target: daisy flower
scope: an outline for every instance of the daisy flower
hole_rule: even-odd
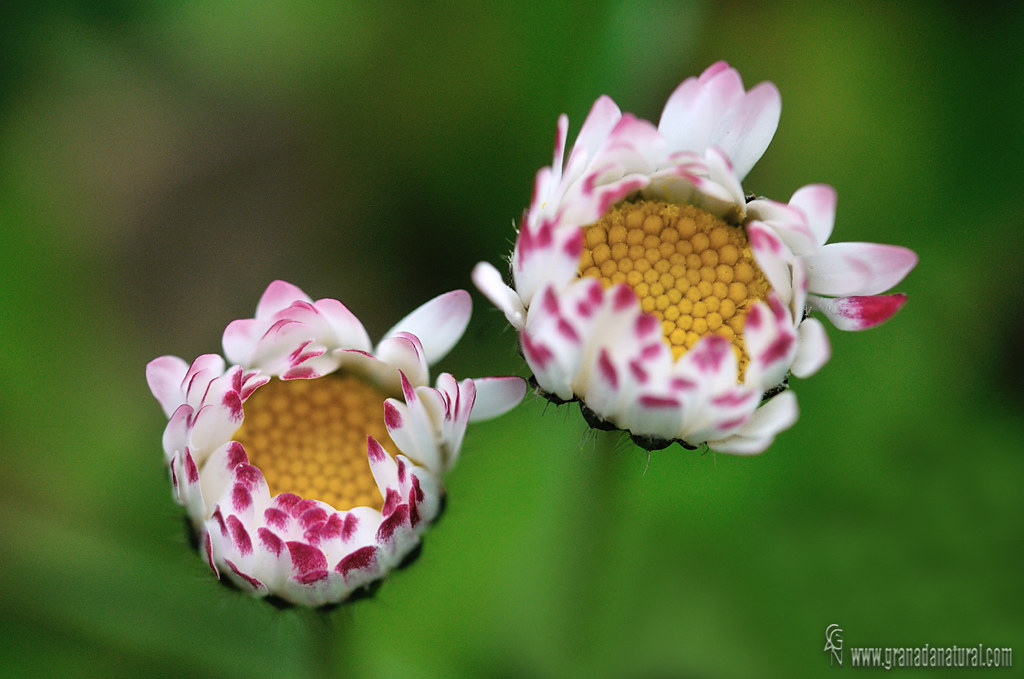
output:
[[[189,363],[172,355],[148,363],[146,380],[169,420],[162,439],[175,499],[185,508],[202,553],[214,574],[257,596],[273,596],[291,603],[312,606],[337,603],[377,582],[412,553],[422,535],[441,510],[444,493],[442,479],[457,460],[468,422],[500,415],[518,403],[526,389],[519,377],[457,380],[445,372],[429,387],[429,366],[447,354],[464,332],[472,310],[469,294],[461,289],[437,297],[400,320],[374,348],[361,322],[338,300],[312,300],[292,284],[275,280],[262,295],[254,317],[229,323],[223,335],[224,357],[208,353]]]
[[[637,443],[652,451],[677,441],[689,449],[705,444],[721,452],[760,453],[797,418],[796,397],[787,389],[789,374],[807,378],[828,360],[831,349],[822,323],[808,314],[817,310],[841,329],[869,328],[891,317],[905,301],[905,295],[877,295],[900,281],[916,265],[916,254],[902,247],[864,243],[826,244],[834,222],[835,192],[820,184],[799,189],[787,204],[746,198],[740,183],[774,137],[781,109],[780,94],[770,82],[745,90],[738,72],[719,61],[698,77],[686,80],[672,93],[657,125],[624,113],[606,96],[595,102],[566,158],[568,120],[563,114],[558,121],[553,164],[538,171],[531,203],[521,222],[510,264],[511,285],[488,262],[474,268],[473,281],[518,330],[521,348],[539,390],[556,402],[578,400],[588,423],[597,428],[627,430]]]

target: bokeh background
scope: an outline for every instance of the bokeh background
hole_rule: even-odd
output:
[[[1024,68],[1024,5],[968,2],[848,3],[639,2],[491,3],[156,2],[43,0],[4,10],[0,42],[0,676],[225,677],[307,676],[312,637],[327,635],[338,677],[700,677],[819,676],[829,671],[823,630],[839,623],[848,646],[990,645],[1024,651],[1024,540],[1021,307]],[[835,356],[820,374],[796,386],[803,415],[763,456],[744,458],[669,449],[651,455],[623,442],[602,458],[576,407],[555,408],[532,396],[508,416],[470,429],[459,465],[448,478],[449,506],[414,566],[396,573],[370,598],[320,618],[247,598],[218,584],[189,548],[162,464],[160,437],[166,420],[145,386],[144,366],[152,357],[216,352],[226,322],[250,315],[268,282],[284,277],[316,297],[339,297],[361,317],[375,338],[415,305],[468,281],[477,260],[502,261],[538,168],[550,162],[556,117],[567,112],[573,136],[596,96],[607,92],[626,110],[655,120],[673,87],[720,58],[738,67],[748,85],[772,79],[784,97],[780,131],[744,188],[782,200],[807,182],[830,182],[840,194],[835,240],[894,242],[914,248],[922,262],[900,287],[911,299],[894,321],[868,333],[830,331]],[[525,373],[504,318],[474,291],[476,312],[464,342],[438,367],[460,376]]]

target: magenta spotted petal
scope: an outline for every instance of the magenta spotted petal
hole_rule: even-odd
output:
[[[892,317],[906,301],[906,295],[899,293],[887,295],[880,294],[900,283],[918,263],[916,252],[902,246],[857,242],[826,243],[835,224],[836,192],[828,185],[810,185],[797,190],[786,206],[763,198],[749,203],[748,209],[757,227],[766,233],[774,233],[780,246],[775,249],[767,247],[755,248],[759,263],[766,267],[776,267],[785,262],[795,274],[804,278],[791,299],[795,309],[806,307],[820,312],[838,328],[845,330],[862,330],[877,326]]]
[[[293,285],[277,280],[263,293],[254,318],[233,321],[223,335],[228,364],[220,355],[202,355],[191,364],[170,355],[153,360],[146,368],[149,385],[169,420],[162,440],[175,500],[187,509],[202,555],[215,575],[258,597],[272,596],[291,603],[314,606],[336,603],[381,579],[408,556],[442,508],[443,476],[456,462],[468,422],[498,416],[522,400],[526,385],[521,379],[498,377],[459,381],[445,372],[429,387],[429,365],[443,357],[461,337],[471,313],[469,294],[457,290],[431,300],[401,320],[374,349],[358,319],[335,299],[312,300]]]
[[[690,448],[706,444],[724,453],[759,453],[796,420],[798,410],[788,376],[809,377],[828,361],[832,352],[823,324],[809,313],[816,311],[842,329],[871,328],[894,314],[906,297],[879,294],[899,282],[916,265],[916,254],[902,247],[864,243],[826,244],[834,226],[835,190],[820,184],[798,190],[787,205],[762,198],[748,202],[740,184],[774,137],[782,106],[777,88],[768,82],[746,90],[738,72],[721,61],[681,84],[669,97],[657,126],[622,111],[608,96],[597,99],[570,149],[567,117],[559,117],[552,164],[537,173],[532,201],[522,220],[510,262],[509,281],[492,265],[481,262],[473,271],[474,283],[503,313],[519,334],[520,347],[540,392],[557,402],[579,401],[585,417],[596,427],[626,429],[637,443],[652,450],[677,441]]]

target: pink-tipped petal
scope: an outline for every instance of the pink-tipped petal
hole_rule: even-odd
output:
[[[256,319],[239,319],[230,323],[225,329],[222,339],[225,357],[232,363],[242,365],[249,365],[252,357],[255,352],[262,333],[262,323]]]
[[[731,161],[736,177],[741,180],[762,156],[777,129],[781,108],[781,99],[777,88],[772,83],[762,83],[745,93],[741,79],[737,71],[724,62],[719,62],[707,68],[700,77],[687,79],[672,94],[667,102],[658,126],[659,130],[665,137],[670,151],[692,151],[703,154],[710,146],[718,146]]]
[[[648,436],[671,441],[677,434],[682,417],[681,410],[683,403],[682,398],[669,394],[661,394],[643,393],[627,405],[625,415],[631,433],[640,436]]]
[[[792,363],[798,347],[797,334],[787,307],[783,305],[776,294],[771,292],[767,304],[760,302],[753,305],[748,313],[745,335],[747,347],[751,360],[748,370],[748,381],[755,379],[766,389],[782,382]]]
[[[372,343],[363,325],[353,313],[343,304],[338,300],[327,298],[315,302],[315,307],[320,313],[333,331],[337,345],[348,349],[367,351],[372,350]]]
[[[741,105],[733,108],[718,124],[712,143],[722,148],[726,153],[732,162],[737,178],[743,179],[762,156],[773,138],[778,126],[781,110],[781,97],[775,85],[769,82],[763,82],[751,89],[745,96]]]
[[[275,280],[266,289],[257,305],[256,318],[270,317],[275,313],[290,306],[294,302],[300,300],[308,303],[313,301],[303,291],[293,284],[280,280]]]
[[[808,295],[808,303],[811,307],[820,310],[838,329],[853,331],[868,329],[877,326],[892,317],[906,303],[907,295],[900,293],[890,295],[858,296],[835,298],[825,298],[814,295]]]
[[[441,452],[433,435],[434,428],[427,426],[427,415],[419,402],[414,402],[412,406],[416,411],[410,413],[410,406],[395,399],[388,399],[385,414],[385,421],[390,437],[399,450],[411,459],[429,469],[440,472],[443,468],[443,464]],[[372,453],[374,444],[370,444]]]
[[[170,417],[182,402],[183,397],[182,388],[182,381],[189,367],[183,359],[173,356],[165,356],[152,360],[146,367],[146,378],[151,391],[160,404],[166,416]]]
[[[212,383],[224,374],[225,366],[224,359],[217,354],[204,354],[195,359],[187,371],[182,381],[185,399],[189,403],[197,407],[202,404]]]
[[[672,151],[681,150],[703,152],[712,141],[715,127],[724,111],[743,96],[743,87],[740,75],[723,60],[707,68],[700,77],[689,77],[675,89],[667,101],[658,125],[660,131],[665,136]]]
[[[379,343],[376,353],[378,358],[392,368],[404,373],[413,385],[419,386],[427,383],[429,375],[429,368],[424,350],[417,336],[407,333],[402,333],[395,336],[387,337]]]
[[[898,283],[916,266],[918,259],[917,254],[905,247],[872,243],[845,242],[825,245],[818,253],[805,257],[808,269],[809,291],[818,295],[841,296],[859,296],[876,295],[889,289]]]
[[[469,293],[464,290],[456,290],[438,296],[425,303],[398,322],[385,335],[385,340],[405,332],[417,336],[422,344],[427,364],[431,365],[447,354],[462,336],[466,328],[471,314],[472,304]]]
[[[768,226],[775,231],[790,250],[796,255],[806,255],[817,251],[819,247],[816,236],[809,226],[807,217],[801,210],[793,206],[762,198],[751,201],[746,205],[747,213],[751,220],[755,220]]]
[[[807,225],[813,234],[817,245],[822,246],[827,242],[833,230],[837,198],[835,188],[821,183],[803,187],[795,192],[790,200],[789,205],[799,209],[805,216]]]
[[[621,112],[619,108],[610,97],[603,95],[595,101],[578,134],[565,166],[565,176],[571,180],[577,179],[587,164],[591,162],[597,150],[621,118]]]

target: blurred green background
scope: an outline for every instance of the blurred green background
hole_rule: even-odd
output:
[[[549,163],[557,115],[568,113],[573,136],[597,95],[607,92],[627,111],[655,120],[673,87],[720,58],[738,67],[747,85],[772,79],[782,91],[783,111],[779,134],[743,188],[782,200],[805,183],[830,182],[840,193],[835,240],[900,243],[918,251],[922,262],[901,286],[911,300],[892,322],[868,333],[845,334],[830,328],[835,356],[817,377],[795,385],[803,414],[764,456],[742,458],[669,449],[651,455],[624,443],[602,461],[576,407],[555,408],[532,396],[510,415],[469,429],[460,463],[448,479],[449,506],[414,566],[393,575],[375,596],[330,613],[338,677],[699,677],[820,676],[829,672],[823,630],[839,623],[849,646],[1008,645],[1024,657],[1022,308],[1020,191],[1024,183],[1022,6],[960,2],[866,3],[616,2],[488,4],[157,2],[47,0],[4,10],[0,40],[0,676],[228,677],[303,676],[310,668],[310,626],[324,622],[299,610],[280,610],[221,587],[189,548],[162,464],[163,415],[145,385],[144,365],[158,355],[216,352],[226,323],[250,315],[263,288],[276,277],[345,302],[377,337],[408,310],[442,291],[467,286],[474,262],[503,260],[538,168]],[[474,291],[476,313],[465,340],[439,367],[463,377],[524,371],[502,316]]]

